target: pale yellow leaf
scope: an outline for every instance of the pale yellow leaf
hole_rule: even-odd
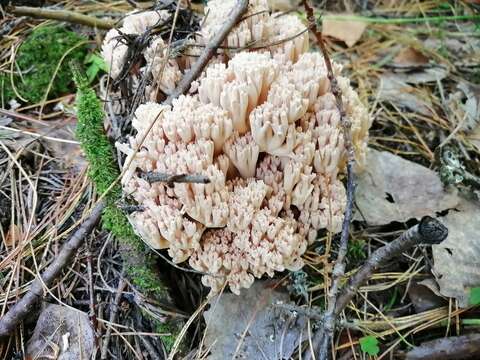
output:
[[[344,21],[328,19],[324,19],[322,26],[322,34],[325,36],[329,36],[342,41],[349,47],[353,46],[361,37],[367,26],[367,23],[363,22],[355,21]]]

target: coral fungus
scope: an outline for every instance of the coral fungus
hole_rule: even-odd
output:
[[[127,156],[122,183],[125,193],[133,197],[145,210],[130,214],[130,220],[143,240],[154,248],[167,248],[174,262],[188,261],[194,269],[207,273],[201,280],[216,292],[227,282],[233,292],[238,293],[241,288],[249,287],[256,278],[286,270],[298,270],[304,265],[301,256],[320,228],[335,232],[340,230],[346,199],[342,178],[345,170],[345,150],[339,112],[331,92],[322,55],[316,52],[308,53],[308,36],[305,26],[292,15],[269,14],[266,0],[250,1],[248,13],[227,38],[223,52],[212,61],[187,95],[179,97],[169,106],[148,102],[137,108],[132,123],[138,134],[118,146]],[[334,64],[348,117],[352,123],[352,134],[357,162],[363,164],[371,119],[346,77],[341,77],[341,66]],[[211,0],[207,6],[208,15],[196,41],[205,43],[216,32],[235,1]],[[172,186],[161,183],[149,183],[136,173],[136,169],[174,174],[199,174],[209,178],[209,183],[176,183]],[[112,76],[118,76],[124,52],[123,45],[112,47],[115,37],[111,32],[105,40],[104,56],[111,57]],[[153,70],[153,81],[169,89],[176,83],[177,75],[159,80],[157,72]],[[177,73],[183,70],[179,65],[186,59],[169,59],[162,64]],[[147,57],[149,63],[155,64],[163,59],[163,52],[157,51]],[[253,44],[253,49],[232,52],[233,46],[242,48]],[[148,18],[144,24],[157,21],[160,16]],[[149,46],[163,46],[159,40]]]

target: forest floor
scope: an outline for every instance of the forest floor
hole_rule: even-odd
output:
[[[480,179],[480,3],[476,1],[405,0],[401,1],[362,1],[347,0],[340,2],[315,2],[316,11],[322,11],[323,32],[333,60],[342,64],[373,119],[369,142],[371,150],[366,167],[358,179],[355,212],[347,256],[347,276],[366,261],[374,250],[394,239],[425,215],[437,216],[450,230],[449,238],[439,247],[416,247],[382,266],[359,291],[341,317],[334,343],[336,359],[429,359],[442,344],[429,342],[424,348],[417,347],[427,341],[472,335],[480,331]],[[75,135],[75,87],[70,78],[62,77],[63,59],[78,49],[93,88],[100,94],[106,85],[100,80],[106,69],[98,53],[105,32],[77,24],[15,15],[6,7],[0,9],[0,192],[0,316],[27,292],[34,277],[56,258],[63,242],[81,221],[97,197],[87,175],[87,164]],[[206,325],[202,313],[205,309],[208,290],[202,286],[198,275],[175,268],[161,258],[154,258],[173,297],[174,308],[166,308],[136,289],[125,277],[117,239],[99,225],[47,293],[44,300],[9,338],[0,340],[0,359],[21,358],[43,347],[55,354],[65,351],[77,354],[83,340],[99,358],[126,359],[162,359],[164,352],[190,354],[191,358],[204,358],[213,335],[204,338]],[[323,308],[337,248],[337,236],[323,232],[304,255],[306,265],[301,272],[279,274],[270,282],[252,288],[252,292],[263,292],[278,286],[288,293],[287,299],[280,294],[278,299],[289,301],[308,318],[308,312]],[[51,65],[38,47],[28,59],[17,59],[19,48],[39,26],[56,24],[79,35],[70,46],[55,49],[61,52],[60,61]],[[48,1],[49,6],[91,16],[119,18],[133,9],[133,1]],[[54,66],[55,76],[40,80],[41,84],[25,82],[14,91],[15,101],[8,101],[6,90],[20,61]],[[292,11],[305,20],[304,9],[293,0],[273,1],[280,11]],[[230,304],[220,302],[221,311],[236,320],[234,310],[242,308],[230,294],[224,294]],[[175,317],[185,330],[171,336],[162,326],[163,319]],[[46,317],[39,317],[47,303],[61,305]],[[476,358],[480,357],[479,338],[465,338],[475,344]],[[209,325],[218,330],[230,325],[217,320]],[[92,334],[84,329],[92,327],[95,341],[88,342]],[[240,297],[247,304],[255,294]],[[86,318],[79,317],[75,309],[87,314]],[[43,92],[31,94],[36,85]],[[23,76],[28,79],[29,69],[23,69]],[[288,355],[299,359],[297,350]],[[196,4],[193,9],[201,11],[202,4]],[[412,349],[426,351],[418,356]],[[258,309],[267,318],[268,310]],[[314,325],[314,317],[304,321]],[[64,335],[55,341],[54,333]],[[452,341],[447,347],[460,346]],[[312,337],[308,331],[302,339]]]

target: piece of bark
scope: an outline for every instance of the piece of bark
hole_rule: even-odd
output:
[[[438,339],[423,343],[419,346],[412,349],[406,355],[406,360],[433,360],[468,359],[476,359],[480,358],[480,334],[470,334],[461,336]]]

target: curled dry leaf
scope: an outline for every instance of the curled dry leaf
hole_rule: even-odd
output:
[[[426,285],[422,282],[413,282],[408,288],[408,295],[413,304],[416,313],[419,313],[438,308],[446,305],[446,300],[432,291],[429,286]],[[434,285],[438,287],[434,279],[425,279],[431,281],[435,283]]]
[[[401,108],[405,108],[411,111],[419,113],[426,116],[430,116],[432,113],[431,109],[432,105],[426,96],[419,96],[420,89],[417,89],[409,85],[403,80],[395,74],[391,73],[388,73],[381,76],[380,79],[378,99],[381,101],[391,102]]]
[[[469,296],[471,288],[480,286],[480,205],[466,200],[462,200],[455,210],[450,210],[448,214],[440,220],[449,228],[449,236],[441,244],[432,246],[434,263],[433,272],[436,278],[440,288],[440,293],[445,296],[456,298],[461,307],[465,307],[469,305]]]
[[[459,200],[456,193],[449,193],[444,191],[443,186],[438,176],[434,171],[390,153],[369,149],[367,156],[368,168],[359,176],[356,194],[356,205],[359,210],[355,216],[355,220],[364,220],[371,225],[383,225],[394,221],[403,222],[413,218],[420,218],[427,215],[435,216],[436,212],[454,208]]]
[[[480,122],[480,86],[467,82],[460,82],[457,86],[458,90],[450,95],[447,104],[447,108],[452,116],[448,119],[453,122],[454,127],[458,127],[462,130],[468,132],[474,132],[478,129]]]
[[[322,32],[324,36],[329,36],[342,41],[349,47],[352,47],[361,37],[367,26],[367,23],[358,21],[345,21],[329,19],[323,19],[322,26]]]
[[[239,359],[289,359],[295,350],[301,333],[306,331],[306,319],[300,316],[294,317],[284,311],[271,306],[279,302],[285,303],[289,301],[289,294],[273,289],[274,282],[268,281],[257,281],[248,289],[243,289],[240,297],[233,294],[221,294],[210,300],[210,309],[204,315],[207,325],[204,346],[211,349],[208,360]]]

